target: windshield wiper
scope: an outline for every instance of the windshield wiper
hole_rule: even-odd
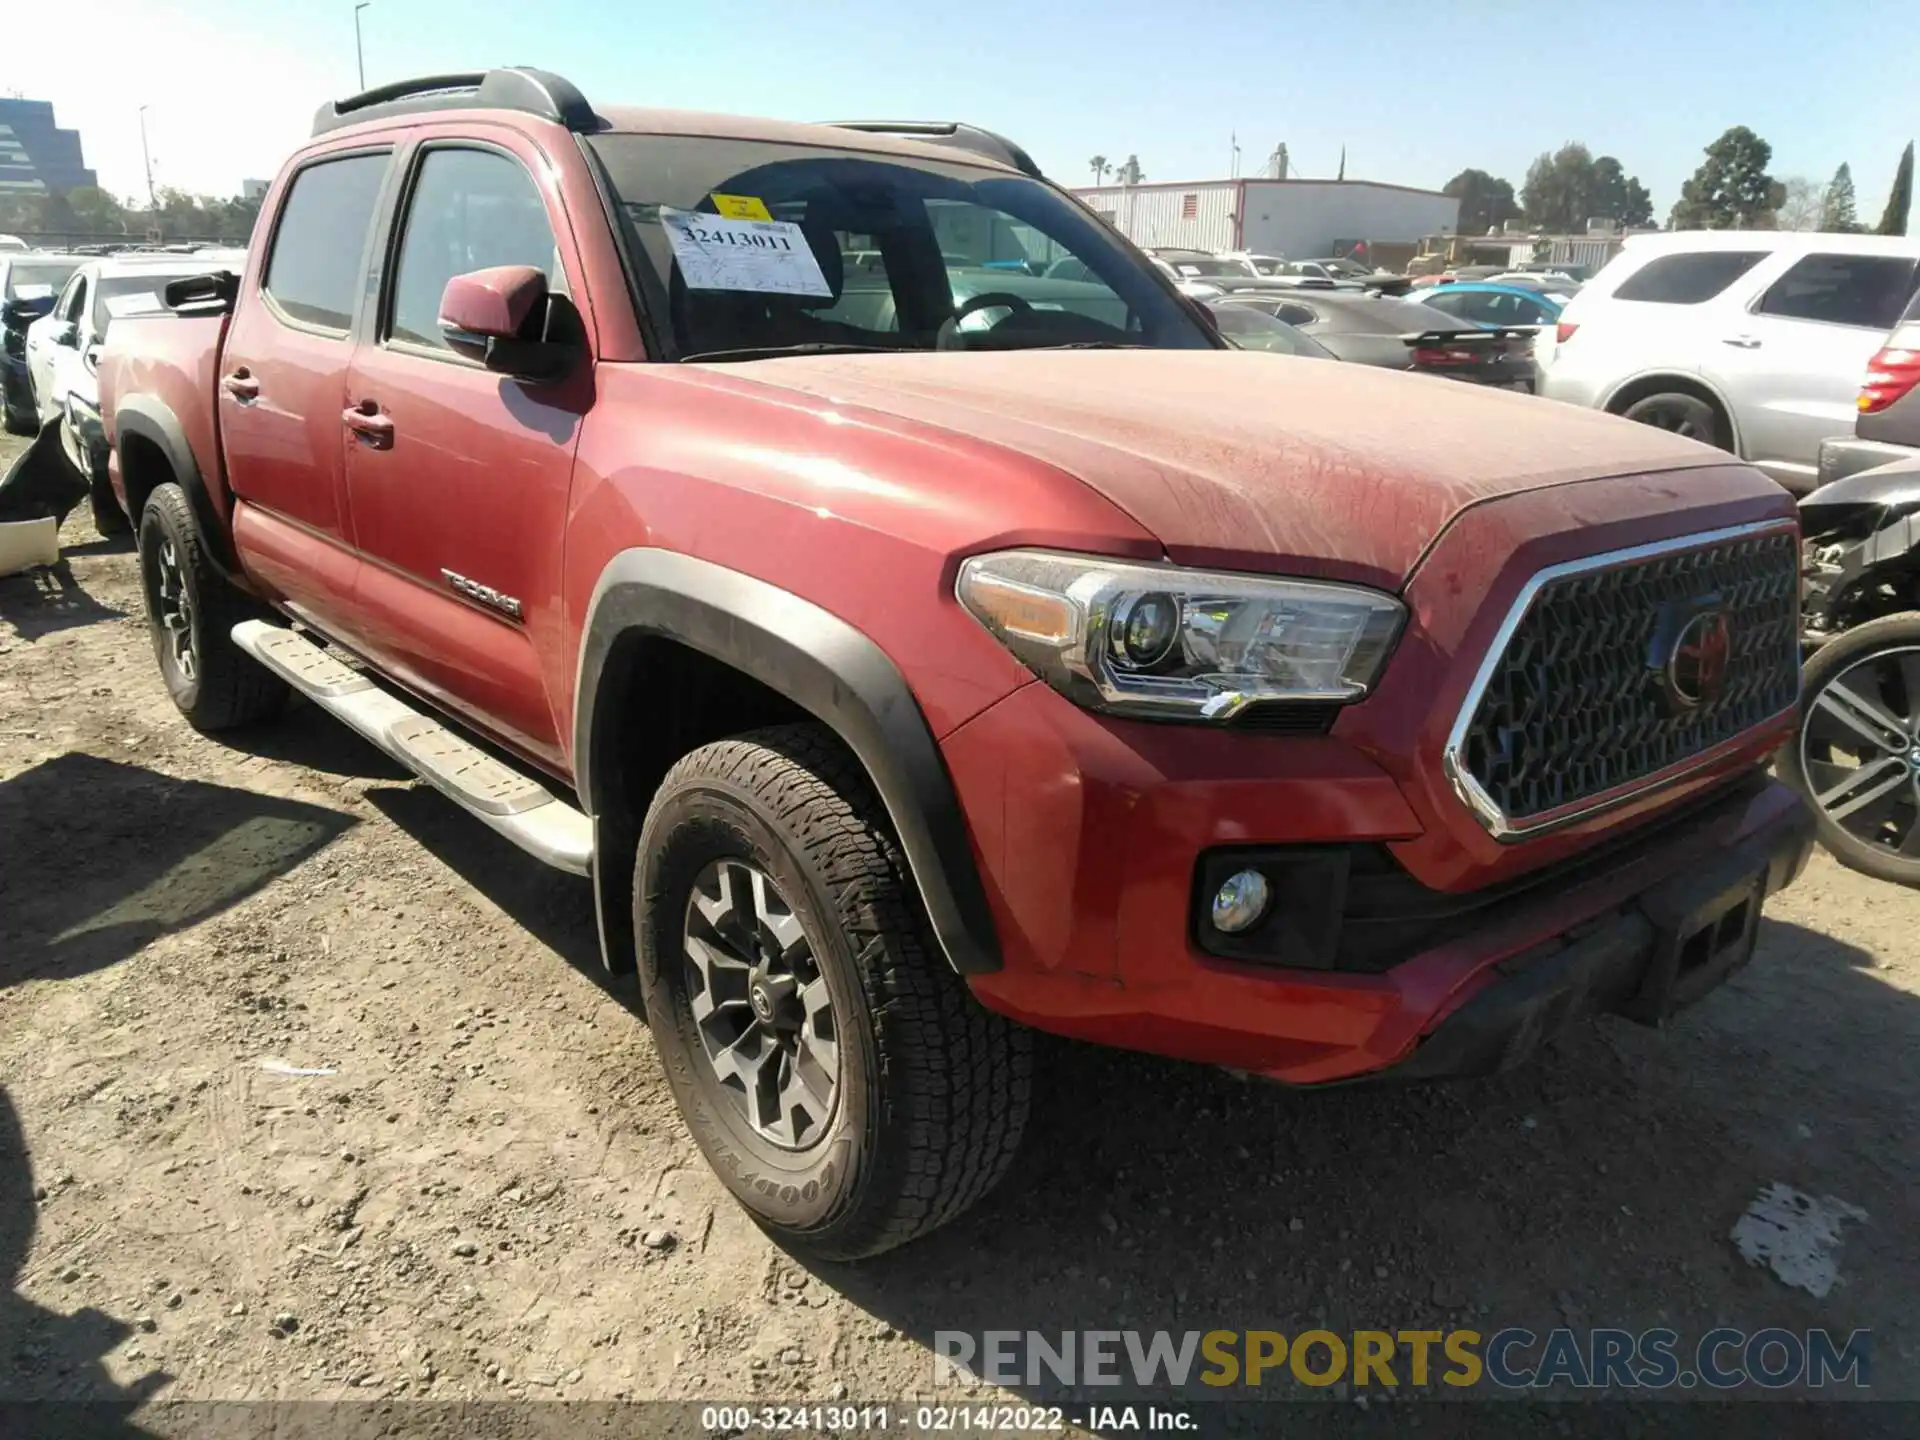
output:
[[[791,355],[838,354],[901,353],[898,347],[835,342],[809,342],[789,345],[748,347],[703,351],[681,356],[679,363],[762,359]]]

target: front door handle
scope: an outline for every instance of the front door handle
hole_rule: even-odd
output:
[[[223,377],[221,383],[223,389],[231,396],[241,403],[248,403],[258,398],[260,387],[258,380],[252,377],[248,369],[243,366]]]
[[[343,423],[363,442],[375,449],[391,449],[394,438],[394,425],[391,418],[379,412],[377,402],[367,400],[343,411]]]
[[[1722,343],[1733,347],[1747,349],[1756,349],[1761,347],[1762,341],[1757,337],[1747,334],[1722,337]]]

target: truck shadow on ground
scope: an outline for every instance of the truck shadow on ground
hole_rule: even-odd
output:
[[[0,578],[0,620],[11,624],[23,640],[34,641],[65,630],[123,616],[124,612],[101,603],[85,590],[74,575],[66,557],[55,564]]]
[[[630,976],[610,976],[601,961],[594,919],[594,903],[590,881],[541,864],[425,784],[369,788],[365,797],[384,815],[537,940],[611,996],[638,1013],[637,990]]]
[[[111,1381],[101,1357],[133,1333],[131,1326],[91,1307],[62,1315],[19,1294],[38,1218],[37,1187],[22,1125],[6,1090],[0,1087],[0,1434],[17,1435],[55,1434],[135,1440],[150,1433],[128,1420],[126,1411],[165,1387],[175,1377],[157,1370],[124,1387]]]
[[[1908,1174],[1916,1136],[1911,1098],[1920,1079],[1920,1002],[1873,975],[1873,958],[1826,935],[1770,920],[1755,965],[1662,1032],[1606,1020],[1557,1042],[1533,1065],[1507,1075],[1446,1085],[1291,1092],[1208,1069],[1068,1044],[1047,1047],[1042,1098],[1018,1173],[1000,1195],[946,1230],[887,1257],[815,1271],[876,1317],[935,1350],[938,1332],[1102,1330],[1171,1331],[1438,1330],[1668,1325],[1695,1339],[1714,1325],[1902,1329],[1907,1298],[1873,1281],[1876,1254],[1896,1264],[1920,1216]],[[1864,1206],[1871,1219],[1847,1232],[1841,1270],[1859,1282],[1819,1302],[1744,1264],[1727,1236],[1758,1188],[1776,1179]],[[1886,1347],[1877,1353],[1876,1392],[1920,1390]],[[1043,1372],[1011,1387],[1032,1401],[1064,1403],[1076,1395]],[[1077,1398],[1110,1403],[1145,1397],[1130,1380]],[[1191,1380],[1182,1398],[1259,1400],[1260,1391],[1214,1391]],[[1271,1392],[1308,1393],[1283,1374]]]
[[[348,815],[293,800],[159,774],[143,767],[70,751],[0,783],[0,990],[31,978],[62,979],[102,969],[127,958],[159,936],[191,926],[249,896],[333,840],[356,821]]]

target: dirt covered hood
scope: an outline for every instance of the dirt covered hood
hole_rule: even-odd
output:
[[[1464,508],[1502,494],[1602,477],[1727,463],[1724,453],[1638,424],[1521,394],[1350,364],[1239,352],[1115,350],[796,357],[755,363],[753,379],[964,434],[1037,458],[1080,479],[1156,535],[1176,561],[1290,569],[1398,586],[1436,535]]]

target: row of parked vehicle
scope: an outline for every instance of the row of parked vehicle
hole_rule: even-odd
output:
[[[1225,317],[1221,326],[1237,345],[1449,374],[1536,390],[1543,396],[1618,414],[1718,446],[1750,461],[1795,493],[1907,454],[1920,443],[1920,397],[1908,402],[1920,374],[1920,238],[1743,230],[1634,236],[1597,276],[1540,263],[1505,273],[1487,265],[1416,277],[1386,275],[1345,259],[1285,262],[1266,257],[1157,249],[1151,258],[1187,293]],[[1476,328],[1526,342],[1524,363],[1485,341],[1469,360]],[[1282,322],[1280,327],[1245,318],[1245,310]]]
[[[73,468],[88,482],[95,524],[105,534],[125,533],[131,525],[111,493],[107,477],[108,441],[101,423],[97,378],[100,350],[116,320],[170,314],[161,297],[168,282],[245,262],[245,251],[214,248],[178,247],[154,251],[126,251],[103,256],[11,250],[0,252],[0,402],[7,433],[34,434],[57,422],[59,442]]]

